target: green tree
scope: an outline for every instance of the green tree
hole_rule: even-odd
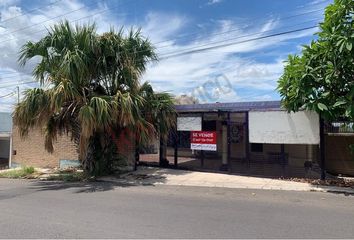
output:
[[[290,111],[297,111],[301,109],[313,110],[319,113],[326,119],[331,120],[342,118],[354,120],[354,24],[353,20],[354,10],[354,0],[336,0],[326,8],[324,22],[320,24],[320,30],[317,34],[317,40],[313,41],[308,45],[304,47],[300,56],[296,55],[290,55],[285,66],[284,72],[278,82],[278,89],[282,98],[282,103],[284,107]]]
[[[117,150],[114,146],[112,137],[123,132],[133,133],[134,141],[142,142],[157,134],[166,135],[169,128],[173,127],[175,112],[171,96],[166,93],[155,93],[149,83],[140,84],[140,79],[146,68],[147,62],[158,60],[153,47],[149,41],[141,35],[140,31],[131,30],[128,34],[124,34],[123,29],[117,32],[113,30],[102,34],[97,34],[95,25],[72,26],[66,21],[51,27],[46,36],[37,42],[28,42],[22,48],[19,59],[20,65],[25,65],[28,60],[39,57],[39,62],[33,70],[33,74],[43,87],[27,90],[23,100],[16,106],[14,114],[14,122],[19,128],[21,135],[25,136],[31,128],[38,127],[45,129],[45,147],[49,152],[53,152],[53,144],[59,134],[69,134],[78,145],[80,159],[85,170],[96,175],[107,173],[112,168],[112,162],[116,157]]]

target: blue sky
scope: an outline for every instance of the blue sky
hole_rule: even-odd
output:
[[[283,62],[289,54],[301,53],[301,45],[309,43],[315,36],[316,28],[279,36],[241,43],[237,42],[301,28],[315,26],[323,20],[323,9],[333,1],[323,0],[208,0],[110,0],[105,1],[93,0],[53,0],[49,1],[37,0],[32,1],[18,0],[0,0],[0,111],[11,111],[16,99],[16,84],[20,83],[20,91],[38,85],[34,83],[22,84],[31,80],[31,72],[38,59],[31,61],[26,68],[19,67],[16,61],[19,48],[27,41],[36,41],[43,37],[48,27],[63,19],[76,23],[96,22],[99,32],[105,32],[111,27],[141,28],[144,35],[153,42],[160,57],[160,62],[150,64],[142,80],[151,82],[156,90],[169,92],[175,95],[187,95],[196,97],[202,102],[216,102],[278,100],[279,96],[275,90],[277,81],[283,70]],[[227,46],[176,57],[177,53],[214,46],[230,44]]]

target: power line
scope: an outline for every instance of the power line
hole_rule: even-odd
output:
[[[195,32],[190,34],[183,34],[174,38],[174,39],[165,40],[158,42],[154,43],[154,45],[161,44],[159,43],[169,42],[174,40],[192,36],[200,34],[200,31]],[[285,17],[278,18],[277,20],[283,20],[290,19],[296,17],[302,16],[307,14],[323,11],[322,7],[321,9],[319,9],[307,12],[289,16]],[[241,30],[248,29],[249,27],[250,26],[246,26],[242,28],[233,28],[226,31],[214,34],[214,36],[227,34],[233,32]],[[200,36],[198,39],[202,38],[204,36]],[[161,48],[166,47],[164,46],[160,47],[158,48]],[[166,45],[167,48],[170,45]],[[268,18],[264,18],[262,19],[266,19]],[[195,38],[194,40],[196,40]]]
[[[32,28],[32,27],[40,25],[46,22],[48,22],[54,19],[56,19],[70,14],[74,12],[76,12],[85,8],[88,7],[92,6],[96,4],[96,2],[94,2],[94,3],[87,6],[86,5],[77,9],[73,10],[61,15],[55,16],[57,17],[50,18],[46,20],[32,25],[17,29],[13,31],[7,32],[5,32],[2,34],[0,36],[3,36],[17,32],[28,29],[28,28]]]
[[[28,15],[26,14],[31,13],[46,7],[54,5],[59,2],[63,0],[58,0],[56,1],[51,3],[43,6],[41,7],[36,8],[28,11],[25,13],[11,17],[1,21],[0,22],[1,23],[7,22],[13,19],[18,18],[18,17]]]
[[[313,13],[320,11],[323,11],[323,9],[318,9],[314,10],[293,15],[286,17],[279,18],[278,20],[283,20],[292,18]],[[155,45],[166,42],[170,42],[171,41],[189,36],[194,36],[192,35],[201,34],[198,32],[194,32],[194,33],[182,35],[179,36],[174,39],[166,40],[155,43],[153,44]],[[110,8],[112,9],[106,9],[97,13],[87,16],[77,19],[70,22],[75,22],[81,20],[85,18],[92,17],[92,16],[100,14],[106,11],[114,9],[115,8]],[[230,29],[227,31],[219,33],[214,34],[214,36],[221,35],[247,28],[247,27],[243,28]],[[46,22],[51,20],[71,13],[75,11],[77,11],[83,8],[85,7],[83,7],[79,9],[77,9],[75,10],[59,16],[49,19],[44,22]],[[39,31],[32,33],[34,34],[46,31],[46,29]],[[0,42],[1,43],[11,40],[12,39],[7,39],[5,40]],[[168,45],[159,47],[160,49],[166,47],[170,46]],[[34,25],[27,27],[29,28],[34,26],[38,24],[36,24]],[[18,29],[13,32],[18,31],[22,29]],[[14,53],[13,55],[17,54],[18,53]],[[58,0],[57,2],[60,1],[62,0]],[[13,38],[13,36],[10,37]]]
[[[27,81],[25,82],[15,83],[7,85],[0,85],[0,89],[3,88],[8,88],[9,87],[21,85],[33,83],[37,83],[37,81]]]
[[[198,31],[191,33],[187,34],[183,34],[174,38],[174,39],[165,40],[154,43],[152,44],[155,45],[155,46],[162,43],[173,41],[177,39],[181,39],[187,37],[194,36],[200,34],[200,31]],[[317,9],[315,10],[314,10],[289,16],[283,17],[278,18],[277,20],[284,20],[313,13],[321,11],[323,11],[323,9]],[[249,28],[249,26],[245,26],[247,27],[239,28],[233,28],[226,31],[214,34],[212,35],[215,36],[226,34],[237,31],[242,30]],[[107,9],[97,13],[87,16],[77,19],[70,22],[75,22],[81,20],[85,18],[91,17],[91,16],[100,14],[106,11],[114,9],[115,8],[110,8],[112,9]],[[32,33],[34,34],[46,31],[46,29],[39,31]],[[161,48],[167,47],[170,45],[167,45],[165,46],[158,47]],[[2,41],[0,43],[7,41],[11,39],[6,39],[8,40]],[[198,38],[196,39],[202,38],[202,36]],[[268,18],[264,18],[262,19],[266,19]]]
[[[0,97],[1,98],[5,98],[10,97],[15,95],[15,92],[11,92],[11,93],[1,96]]]
[[[93,14],[82,17],[81,18],[70,21],[68,22],[71,23],[76,22],[84,19],[92,17],[96,15],[102,14],[104,12],[109,11],[115,9],[116,9],[122,5],[120,4],[112,8],[108,8],[101,11],[99,11]],[[10,38],[4,40],[0,42],[1,43],[5,42],[10,41],[15,37],[11,35]],[[44,29],[39,31],[33,32],[32,31],[32,35],[35,34],[47,31],[47,29]],[[14,53],[12,54],[7,54],[10,55],[15,55],[19,53]],[[81,9],[77,9],[76,11],[80,10]],[[54,19],[50,19],[47,21],[52,20]],[[90,6],[94,5],[93,3],[92,5],[88,5]],[[28,27],[30,28],[33,26]],[[69,13],[65,14],[68,15],[68,14]],[[57,18],[61,16],[56,17]]]
[[[258,33],[247,35],[241,36],[236,38],[226,39],[222,41],[217,42],[213,42],[198,46],[198,48],[202,46],[228,41],[245,37],[260,34],[265,32],[260,32],[262,33]],[[70,22],[75,22],[92,16],[97,15],[109,10],[113,10],[111,9],[106,9],[95,13],[72,21]],[[323,9],[318,9],[312,11],[294,15],[282,18],[280,19],[286,19],[315,12],[316,12]],[[228,30],[230,31],[209,35],[211,36],[215,36],[220,35],[230,32],[234,30]],[[162,55],[168,55],[169,56],[164,57],[163,58],[163,59],[173,57],[169,55],[175,54],[174,52],[170,52]],[[18,73],[10,73],[8,74],[1,74],[4,75],[18,75]],[[173,41],[171,40],[165,40],[167,41],[163,41],[156,43],[154,44],[156,44],[169,41]],[[178,55],[183,54],[185,53],[178,53]],[[237,29],[233,29],[236,30],[240,30],[239,28]],[[190,34],[189,35],[191,35],[195,34],[194,33]],[[311,21],[316,20],[318,19],[314,19]],[[188,35],[183,36],[185,37],[188,36]],[[41,32],[44,31],[46,30],[42,30]],[[13,78],[11,77],[6,77],[9,78]],[[301,23],[299,24],[303,24],[305,23]],[[1,79],[5,79],[7,78],[3,78]],[[73,10],[75,11],[79,10],[77,9],[78,10]],[[270,31],[274,31],[274,28],[273,30]],[[119,6],[115,7],[116,8]],[[162,48],[164,47],[159,47]],[[200,50],[195,50],[198,51]]]
[[[272,29],[266,31],[253,33],[235,37],[233,38],[225,39],[217,41],[212,42],[208,42],[204,44],[193,47],[191,47],[183,50],[195,49],[197,47],[208,46],[214,44],[220,43],[243,38],[253,36],[262,34],[267,33],[273,32],[276,29]],[[318,19],[312,19],[312,20],[304,22],[289,26],[285,26],[278,29],[278,30],[287,28],[286,29],[297,26],[309,23],[311,23],[315,20],[320,20]],[[171,52],[169,53],[162,53],[162,55],[170,54],[176,52]],[[211,36],[213,36],[212,34]]]
[[[209,50],[237,44],[268,38],[297,32],[317,27],[316,25],[311,27],[303,28],[290,31],[273,34],[267,36],[263,36],[255,38],[237,42],[225,44],[220,45],[207,48],[198,49],[192,50],[187,50],[186,52],[182,52],[173,54],[173,52],[169,53],[161,59],[165,59],[184,55],[196,53]],[[110,9],[106,9],[102,11],[71,21],[72,22],[80,21],[80,20],[97,15],[115,8]],[[6,88],[12,86],[16,86],[26,84],[35,83],[38,81],[26,81],[28,82],[23,82],[9,85],[5,86],[0,86],[0,88]],[[64,16],[76,11],[79,11],[87,6],[80,8],[59,16],[49,19],[45,23],[56,18]],[[315,12],[320,11],[318,10],[308,12],[295,15],[291,16],[281,19],[286,19]],[[9,34],[15,32],[30,28],[43,23],[43,22],[24,28],[18,29],[9,33]],[[214,36],[229,33],[234,31],[241,30],[240,28],[236,29],[232,29],[226,32],[214,34]],[[196,33],[191,34],[183,35],[176,38],[177,39],[184,37],[195,35]],[[172,41],[172,40],[167,40],[155,43],[156,44],[160,44],[160,43]],[[5,97],[10,95],[14,93],[11,93],[0,97]],[[222,42],[229,41],[234,39],[229,39]],[[40,8],[34,9],[29,12],[34,11]],[[42,32],[46,30],[46,29],[42,30],[37,32]],[[11,19],[7,19],[3,21],[7,21]],[[59,0],[54,3],[60,2]],[[209,43],[210,45],[215,43]],[[53,3],[48,5],[53,5]],[[18,75],[17,73],[13,75]],[[159,48],[163,48],[163,46]],[[200,46],[197,47],[200,48]],[[15,16],[18,17],[20,16]],[[260,34],[262,33],[257,33]],[[241,38],[243,37],[238,37]]]
[[[211,42],[207,42],[204,44],[186,49],[182,49],[183,51],[188,50],[203,46],[206,46],[219,43],[221,42],[225,42],[233,40],[240,39],[247,37],[253,36],[269,32],[272,32],[277,29],[273,29],[266,31],[253,33],[235,37],[234,38],[224,39],[219,41]],[[309,21],[302,22],[294,25],[281,27],[282,28],[278,28],[278,30],[282,29],[286,29],[297,26],[302,25],[307,23],[311,23],[314,21],[320,20],[318,17],[317,19],[313,19]],[[18,73],[10,73],[6,74],[1,74],[0,76],[9,75],[11,75],[3,78],[0,78],[0,80],[13,78],[11,77],[14,76],[18,76]],[[90,16],[99,14],[101,13],[95,13],[95,14],[71,21],[72,22],[78,21],[84,18],[90,17]],[[174,54],[177,52],[175,51],[176,52],[161,53],[162,56],[170,54]],[[221,34],[217,33],[215,34],[210,34],[209,37],[213,37]],[[157,50],[158,50],[164,47],[158,47]],[[138,53],[142,51],[140,51],[135,51],[135,53]],[[134,50],[132,47],[131,49],[127,49],[130,50]],[[19,73],[22,75],[27,75],[25,74]],[[167,41],[171,41],[173,40],[169,40]],[[103,10],[106,11],[108,10]]]
[[[26,73],[16,72],[13,72],[9,73],[0,73],[0,81],[6,79],[16,77],[27,76],[31,74],[32,73]],[[5,77],[2,76],[7,76]]]
[[[15,74],[9,75],[5,77],[1,77],[4,75],[0,74],[0,84],[9,83],[14,82],[11,80],[10,81],[8,80],[3,82],[2,80],[9,79],[12,79],[18,77],[32,77],[27,75],[29,74],[17,73]]]
[[[174,53],[176,54],[171,53],[171,55],[163,56],[165,57],[160,58],[160,60],[168,59],[169,58],[181,56],[190,54],[202,52],[214,49],[216,49],[228,46],[239,44],[253,41],[279,36],[302,31],[316,28],[318,27],[316,24],[315,26],[307,27],[299,29],[283,32],[273,34],[245,40],[241,41],[224,44],[218,45],[215,46],[191,50],[179,53]],[[222,42],[226,42],[224,41],[219,41]],[[226,40],[229,41],[231,40]]]
[[[274,31],[276,29],[274,29],[266,31],[254,33],[240,36],[238,36],[234,38],[224,39],[220,41],[206,43],[202,45],[197,46],[198,48],[202,46],[206,46],[217,43],[229,41],[247,37],[261,34]],[[5,79],[9,79],[13,77],[14,76],[22,75],[26,75],[27,74],[17,73],[7,73],[3,74],[0,74],[0,77],[3,76],[8,76],[4,78],[0,78],[0,81],[1,80]],[[291,26],[285,26],[278,29],[280,29],[292,27],[305,24],[308,23],[310,23],[316,20],[320,20],[318,19],[312,19],[312,20],[304,22],[299,23]],[[78,21],[84,18],[91,17],[91,16],[99,14],[104,11],[108,11],[107,10],[103,10],[103,11],[93,14],[89,16],[84,17],[71,21],[72,22]],[[208,35],[212,37],[214,36],[221,35],[218,33],[214,34]],[[176,52],[170,52],[168,53],[161,54],[164,55],[173,54]],[[185,49],[184,50],[196,49],[195,48],[197,47],[191,47],[193,48]],[[161,49],[162,47],[158,48],[156,49]]]
[[[314,10],[297,14],[285,17],[278,18],[278,20],[283,20],[292,18],[317,12],[322,11],[324,10],[322,9],[316,9]],[[193,32],[195,33],[180,35],[173,39],[161,41],[156,43],[153,43],[153,45],[157,45],[161,43],[168,42],[178,39],[186,37],[196,35],[201,33],[199,32]],[[219,33],[214,34],[211,36],[216,36],[226,34],[248,28],[248,26],[243,28],[238,28],[230,29],[227,31]],[[91,15],[87,16],[71,21],[72,22],[80,21],[80,20],[100,14],[109,10],[119,7],[120,6],[116,6],[116,7],[110,9],[106,9],[104,10]],[[10,39],[15,37],[11,36],[10,36],[11,38],[0,42],[1,43],[12,40]],[[43,29],[43,30],[32,33],[34,34],[46,31],[46,29]],[[168,45],[163,46],[159,47],[160,49],[166,47],[170,46]],[[59,16],[46,20],[49,21],[58,17],[61,17]],[[13,53],[15,54],[10,54],[12,55],[19,54],[17,53]],[[81,9],[76,9],[78,10],[73,10],[76,11]],[[63,15],[66,15],[70,13],[70,12],[66,14]],[[201,35],[200,39],[202,37]]]
[[[249,35],[242,36],[235,38],[233,38],[216,42],[209,43],[207,44],[201,45],[197,47],[187,49],[183,52],[172,52],[165,54],[166,55],[159,59],[163,60],[175,57],[191,54],[210,50],[238,44],[259,40],[276,36],[279,36],[311,29],[317,27],[317,25],[315,26],[307,27],[279,33],[262,36],[251,39],[247,39],[242,41],[228,43],[226,44],[211,46],[213,47],[199,48],[202,46],[206,46],[211,45],[217,43],[227,42],[229,41],[238,39],[253,35],[256,35],[264,33],[264,32],[257,33]],[[275,30],[270,30],[273,31]]]
[[[228,46],[239,44],[247,42],[255,41],[259,40],[273,37],[278,36],[294,33],[298,32],[315,28],[317,28],[317,24],[316,26],[312,26],[283,32],[272,34],[251,39],[235,42],[219,45],[214,46],[205,48],[201,48],[184,52],[178,53],[164,57],[162,58],[165,59],[180,56],[196,53],[200,53],[201,52]],[[11,86],[15,86],[21,84],[23,84],[34,83],[38,81],[31,81],[29,82],[25,82],[14,84],[7,86],[0,86],[0,88],[3,88]]]
[[[185,49],[183,49],[184,51],[201,47],[219,43],[233,40],[240,39],[247,37],[253,36],[270,32],[272,32],[277,29],[271,29],[271,30],[249,34],[244,35],[235,37],[234,38],[224,39],[220,41],[208,42],[207,42],[204,44],[198,46]],[[317,19],[313,19],[309,21],[302,22],[294,25],[289,26],[285,26],[278,29],[278,30],[287,28],[286,29],[297,26],[309,23],[311,23],[314,21],[320,20],[318,17]],[[175,51],[176,52],[163,53],[161,54],[162,56],[170,54],[174,54],[177,52]],[[217,33],[215,34],[210,34],[209,37],[213,37],[221,34]],[[156,49],[158,50],[164,47],[157,47]],[[143,51],[135,51],[135,53],[138,53]],[[10,77],[5,77],[7,78],[3,78],[1,79],[12,78]],[[127,49],[130,50],[134,50],[132,47],[131,49]],[[117,53],[121,53],[123,52],[119,52]],[[77,21],[79,20],[74,20]]]

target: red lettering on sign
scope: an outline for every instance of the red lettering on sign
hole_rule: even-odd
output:
[[[216,144],[217,140],[216,132],[214,131],[192,131],[191,134],[191,143],[198,144]]]

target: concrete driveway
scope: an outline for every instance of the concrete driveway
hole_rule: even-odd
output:
[[[268,178],[243,176],[218,173],[191,171],[179,170],[163,168],[145,167],[140,167],[137,171],[126,174],[119,179],[112,177],[103,177],[102,180],[120,183],[139,185],[160,185],[183,186],[208,187],[234,188],[239,189],[252,189],[275,190],[306,191],[330,192],[354,194],[354,188],[346,187],[323,186],[315,185],[308,183],[298,182]]]

